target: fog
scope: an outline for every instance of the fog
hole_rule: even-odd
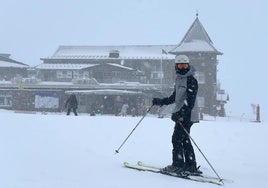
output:
[[[219,2],[211,0],[198,1],[192,0],[183,2],[174,0],[134,0],[130,1],[118,0],[111,1],[107,0],[93,0],[89,1],[83,0],[72,1],[32,0],[19,1],[15,0],[1,1],[1,10],[0,15],[3,19],[1,21],[0,39],[1,43],[0,48],[0,53],[11,53],[11,58],[33,66],[43,63],[39,58],[51,56],[59,45],[120,45],[143,44],[178,44],[193,22],[198,11],[200,20],[217,49],[225,54],[219,57],[218,72],[218,79],[221,83],[222,88],[229,93],[230,99],[226,110],[228,114],[240,116],[244,113],[251,113],[251,104],[260,104],[261,110],[261,119],[264,120],[268,111],[267,92],[265,88],[267,79],[266,72],[266,50],[268,27],[266,19],[268,15],[267,10],[268,4],[266,0],[247,1],[235,0],[237,1],[228,0]]]

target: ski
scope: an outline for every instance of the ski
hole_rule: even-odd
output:
[[[150,168],[159,169],[159,170],[162,168],[158,167],[152,165],[146,164],[141,161],[139,161],[136,163],[140,166],[149,167]]]
[[[141,171],[148,171],[158,173],[160,173],[160,169],[147,167],[145,166],[134,165],[127,162],[124,162],[124,166],[128,168],[129,168]]]
[[[206,178],[199,176],[180,175],[179,175],[175,173],[163,173],[161,170],[161,168],[158,168],[153,166],[147,165],[143,165],[143,163],[139,161],[137,165],[135,164],[131,164],[127,162],[124,162],[124,166],[128,168],[140,171],[146,171],[156,173],[158,173],[175,177],[184,179],[198,182],[207,183],[218,185],[223,185],[223,182],[221,182],[214,180]]]
[[[205,174],[200,174],[198,175],[188,175],[191,177],[200,177],[215,181],[221,182],[222,184],[227,183],[233,183],[233,180],[225,179],[220,179],[216,177],[204,175]],[[145,163],[141,161],[139,161],[138,160],[137,165],[140,166],[151,168],[156,169],[162,170],[160,169],[162,168],[151,165]]]
[[[138,161],[137,164],[139,166],[147,167],[150,168],[157,169],[162,170],[160,169],[162,168],[158,167],[141,162],[143,161]],[[210,176],[202,175],[204,174],[201,174],[197,175],[188,175],[192,177],[192,176],[196,176],[204,178],[213,180],[217,180],[220,181],[219,178]],[[225,179],[223,179],[223,181],[228,181]]]

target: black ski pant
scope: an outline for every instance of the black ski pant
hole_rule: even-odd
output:
[[[76,109],[77,108],[68,108],[67,111],[67,115],[70,115],[71,110],[73,109],[73,111],[76,117],[78,115]]]
[[[189,136],[187,134],[181,126],[179,122],[175,124],[174,131],[172,137],[172,142],[173,146],[172,155],[173,165],[178,167],[181,168],[187,169],[190,168],[196,168],[196,160],[193,147],[190,140]],[[182,124],[185,128],[190,135],[190,129],[193,123],[191,122],[183,121]]]

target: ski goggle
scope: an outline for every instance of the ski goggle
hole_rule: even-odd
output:
[[[185,69],[189,68],[189,64],[187,63],[179,63],[175,65],[179,68],[177,69]]]

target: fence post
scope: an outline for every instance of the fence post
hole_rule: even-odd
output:
[[[257,104],[256,109],[256,122],[261,122],[260,119],[260,108],[259,104]]]
[[[200,112],[199,110],[200,116],[200,120],[203,120],[203,108],[200,108]]]

